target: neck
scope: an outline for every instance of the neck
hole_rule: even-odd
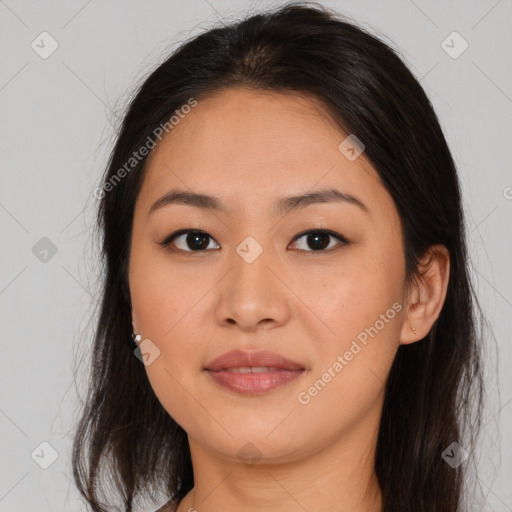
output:
[[[249,512],[269,512],[277,510],[284,512],[295,512],[299,510],[332,510],[338,512],[382,512],[382,495],[374,470],[374,464],[378,425],[374,417],[368,420],[366,427],[360,424],[350,433],[344,433],[316,452],[280,463],[277,459],[263,459],[251,465],[246,465],[236,459],[225,457],[189,437],[189,442],[194,471],[194,487],[180,503],[178,512],[232,512],[242,510]]]

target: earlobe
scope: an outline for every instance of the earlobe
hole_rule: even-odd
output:
[[[139,333],[139,330],[138,330],[136,321],[135,320],[135,316],[132,310],[132,340],[137,346],[142,339],[142,337]]]
[[[420,259],[418,269],[419,275],[413,279],[409,291],[409,302],[406,308],[406,314],[400,337],[400,344],[409,344],[421,340],[428,334],[441,311],[446,297],[449,279],[450,260],[448,251],[444,245],[435,245],[430,247]]]

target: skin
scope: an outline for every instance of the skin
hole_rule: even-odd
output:
[[[382,510],[382,496],[374,472],[374,458],[386,378],[399,345],[418,341],[427,334],[443,306],[449,274],[449,255],[443,246],[433,246],[422,261],[429,262],[421,279],[406,283],[400,218],[392,199],[363,153],[352,162],[337,148],[346,136],[313,98],[293,93],[274,93],[235,88],[202,99],[157,146],[149,157],[145,178],[135,207],[129,274],[134,330],[161,350],[159,355],[146,369],[150,383],[163,406],[188,434],[196,486],[181,502],[178,511],[274,511],[327,510],[362,512]],[[302,364],[307,370],[295,381],[260,396],[239,395],[218,386],[202,369],[209,360],[234,349],[268,349]],[[313,385],[349,348],[363,330],[375,324],[396,302],[402,308],[362,349],[305,405],[297,397]],[[333,187],[358,198],[369,211],[344,201],[313,204],[286,214],[276,214],[272,207],[279,198]],[[170,204],[147,215],[153,203],[175,187],[219,197],[227,206],[228,212],[214,212],[183,204]],[[158,243],[178,229],[206,231],[205,250],[198,252],[181,236],[165,249]],[[295,239],[302,230],[325,228],[345,236],[351,242],[345,245],[333,237],[326,237],[326,249],[316,250],[306,236]],[[250,235],[264,250],[256,260],[248,264],[235,250]],[[237,455],[250,441],[262,458],[246,466]]]

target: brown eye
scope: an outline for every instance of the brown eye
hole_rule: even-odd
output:
[[[300,234],[295,237],[294,241],[304,238],[306,240],[298,250],[304,250],[308,252],[326,252],[338,246],[346,245],[349,243],[347,239],[340,234],[327,230],[310,230]],[[332,244],[332,239],[336,239],[339,243]]]
[[[214,241],[212,237],[206,233],[201,231],[181,230],[172,234],[159,244],[165,247],[167,247],[172,244],[177,250],[188,252],[200,252],[208,250],[210,240]],[[217,243],[217,247],[213,248],[220,248]]]

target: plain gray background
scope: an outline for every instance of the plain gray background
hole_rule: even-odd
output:
[[[97,285],[98,257],[92,230],[96,200],[92,197],[112,146],[115,120],[135,86],[177,44],[221,19],[228,22],[245,13],[283,2],[206,0],[109,2],[105,0],[46,2],[0,0],[0,33],[2,53],[0,76],[2,183],[0,191],[0,218],[2,229],[0,292],[2,339],[0,406],[0,512],[85,510],[72,483],[70,465],[71,429],[77,402],[73,363],[90,341]],[[511,248],[512,176],[510,172],[512,133],[511,0],[467,1],[324,1],[325,5],[347,15],[400,50],[409,67],[420,80],[436,109],[461,175],[468,226],[468,236],[477,292],[494,334],[486,350],[488,390],[481,446],[478,454],[480,497],[475,496],[475,510],[512,512],[512,398],[512,345],[510,341],[512,310]],[[77,386],[88,360],[78,360]],[[57,458],[46,470],[39,466],[52,462],[53,449]],[[59,46],[49,57],[52,44]]]

